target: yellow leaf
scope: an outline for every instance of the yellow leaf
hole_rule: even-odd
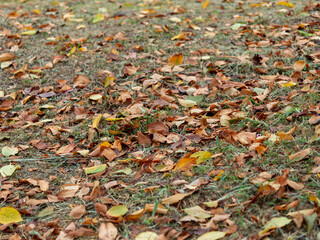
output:
[[[93,128],[98,129],[98,126],[100,121],[102,117],[102,114],[99,114],[93,121],[93,125],[92,123]]]
[[[171,57],[168,61],[168,65],[170,65],[172,67],[179,65],[181,65],[183,61],[183,56],[180,52],[179,54],[176,54]]]
[[[279,82],[279,84],[283,87],[291,87],[297,85],[297,83],[292,81],[290,81],[288,82],[283,83]]]
[[[225,232],[215,231],[210,231],[212,232],[208,232],[200,236],[197,240],[215,240],[223,238],[226,234]]]
[[[186,37],[185,33],[182,32],[177,35],[171,38],[171,40],[179,40],[177,39],[181,40],[186,38]]]
[[[277,5],[280,5],[289,7],[293,8],[294,6],[292,3],[288,2],[280,1],[282,2],[278,2]]]
[[[40,14],[41,13],[39,9],[33,9],[32,12],[36,14]]]
[[[277,217],[279,218],[274,218],[272,219],[265,225],[263,230],[259,232],[259,234],[260,236],[269,231],[273,229],[281,228],[281,227],[285,226],[291,222],[292,220],[285,217]]]
[[[88,174],[92,174],[101,172],[105,170],[107,165],[106,164],[102,164],[100,165],[99,165],[91,167],[85,169],[85,173]]]
[[[203,3],[202,7],[203,9],[207,8],[207,7],[210,3],[210,1],[207,1]]]
[[[1,168],[0,167],[0,172],[3,177],[11,176],[15,171],[15,170],[19,168],[21,166],[15,166],[10,164],[5,166]]]
[[[107,141],[105,141],[99,144],[100,147],[107,148],[111,146],[111,144]]]
[[[201,151],[197,152],[191,155],[190,157],[192,157],[197,158],[197,159],[196,163],[199,164],[206,161],[207,160],[211,158],[211,153],[207,151]]]
[[[111,83],[115,81],[117,79],[113,76],[109,76],[111,77],[107,77],[107,78],[104,85],[106,86],[104,87],[108,87]]]
[[[22,31],[22,35],[33,35],[37,33],[39,31],[35,29],[34,30],[30,30],[23,32]]]
[[[104,20],[104,16],[102,14],[98,13],[97,13],[93,19],[92,23],[96,23]]]
[[[190,100],[178,99],[178,100],[181,106],[182,105],[184,107],[189,108],[194,106],[198,104],[194,101]]]
[[[126,214],[128,210],[126,206],[124,205],[117,205],[119,206],[114,206],[110,208],[107,212],[107,215],[113,217],[118,217],[122,216]]]
[[[213,216],[209,213],[211,212],[206,211],[199,206],[195,206],[193,207],[184,209],[184,212],[188,214],[190,216],[202,219],[204,219],[212,217]]]
[[[23,221],[19,212],[15,209],[11,207],[2,207],[0,210],[0,223],[2,224],[17,223]]]
[[[143,232],[137,235],[135,239],[136,240],[155,240],[159,237],[158,236],[156,233],[149,231],[145,232]]]
[[[217,207],[219,203],[219,201],[217,200],[214,201],[206,202],[203,203],[208,207],[213,208],[217,208]]]
[[[92,100],[96,101],[102,98],[102,95],[100,94],[94,94],[90,96],[89,99]]]

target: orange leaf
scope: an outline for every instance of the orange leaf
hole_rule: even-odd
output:
[[[156,211],[156,213],[163,214],[167,214],[168,210],[169,209],[166,209],[163,205],[159,204],[158,205]],[[145,210],[148,212],[153,212],[155,207],[155,204],[146,204],[145,206]]]
[[[191,169],[192,165],[196,164],[196,162],[197,158],[193,158],[194,157],[190,158],[183,158],[179,160],[175,167],[172,171],[186,171]]]
[[[15,57],[15,55],[11,53],[4,53],[0,55],[0,62],[2,62],[14,59]]]
[[[203,3],[202,7],[203,9],[207,8],[207,7],[210,3],[210,1],[207,1]]]
[[[295,71],[299,71],[299,72],[303,70],[303,69],[306,65],[306,62],[304,61],[296,61],[294,64],[294,69]]]
[[[183,57],[181,53],[180,54],[176,54],[171,57],[168,61],[168,65],[170,65],[172,67],[179,65],[181,65],[183,61]]]
[[[144,209],[139,209],[141,210],[135,211],[135,212],[131,214],[126,216],[125,219],[127,221],[136,221],[140,219],[142,217],[146,210]]]

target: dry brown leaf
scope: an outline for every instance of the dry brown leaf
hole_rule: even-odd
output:
[[[40,190],[44,192],[48,191],[49,187],[49,182],[45,180],[37,180],[40,187]]]
[[[311,152],[311,148],[306,148],[308,149],[305,149],[289,156],[289,159],[292,160],[296,161],[300,161],[307,157],[310,153]]]
[[[75,219],[79,219],[86,213],[86,209],[84,205],[80,205],[73,207],[73,208],[69,214],[69,216]]]
[[[187,196],[191,194],[192,193],[187,194],[183,194],[180,193],[176,194],[167,198],[161,200],[161,203],[164,204],[169,204],[169,205],[177,203]]]
[[[108,212],[108,207],[105,205],[100,203],[96,203],[94,204],[95,206],[96,212],[102,215],[102,216],[106,216],[107,210]]]
[[[166,136],[169,134],[169,129],[167,125],[162,122],[156,121],[158,122],[155,122],[148,124],[148,129],[150,133],[159,133]]]
[[[137,135],[138,139],[138,143],[143,146],[149,146],[151,145],[151,141],[148,136],[145,135],[139,131],[138,131]]]
[[[118,232],[117,228],[110,222],[106,223],[101,223],[100,227],[99,228],[99,233],[98,235],[100,240],[112,240],[116,239]]]
[[[125,66],[123,71],[124,73],[124,75],[128,75],[130,76],[136,73],[138,69],[132,64],[129,64]]]
[[[85,88],[90,82],[90,81],[86,76],[82,75],[79,75],[73,79],[74,83],[73,87],[74,86],[76,88]]]

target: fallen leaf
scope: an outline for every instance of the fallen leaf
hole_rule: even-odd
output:
[[[178,99],[178,101],[180,104],[181,105],[186,108],[190,108],[198,104],[197,103],[197,102],[190,100]]]
[[[19,212],[15,209],[11,207],[2,207],[0,210],[0,223],[3,224],[17,223],[23,221]]]
[[[184,212],[188,214],[189,216],[198,218],[203,219],[205,219],[211,217],[213,216],[209,213],[211,212],[206,211],[199,206],[195,206],[193,207],[184,209]]]
[[[73,207],[73,208],[69,214],[69,216],[75,219],[79,219],[86,213],[86,209],[84,205],[80,205]]]
[[[303,69],[306,65],[306,62],[304,61],[296,61],[294,64],[294,69],[295,71],[299,71],[299,72],[303,70]]]
[[[217,200],[214,201],[206,202],[203,203],[208,207],[213,208],[217,208],[219,203],[219,201]]]
[[[30,30],[20,33],[23,35],[34,35],[39,31],[35,29],[34,30]]]
[[[211,158],[211,153],[207,151],[201,151],[194,153],[191,155],[190,156],[191,158],[195,157],[193,158],[197,158],[196,163],[199,164],[206,161]]]
[[[280,217],[276,218],[273,218],[265,225],[263,230],[259,232],[259,236],[260,236],[266,233],[271,230],[284,227],[285,226],[289,224],[292,220],[285,217]]]
[[[91,167],[85,169],[85,173],[88,174],[92,174],[101,172],[105,170],[107,166],[106,164],[102,164],[100,165],[99,165]]]
[[[145,232],[143,232],[139,234],[135,237],[135,240],[155,240],[159,237],[158,236],[156,233],[149,231]]]
[[[311,148],[306,148],[308,149],[305,149],[289,156],[289,159],[292,160],[296,161],[300,161],[305,158],[310,154],[311,150]]]
[[[94,118],[92,125],[93,128],[98,129],[98,126],[102,117],[102,114],[98,114],[98,116]]]
[[[15,171],[17,169],[21,167],[17,165],[13,165],[9,164],[10,165],[2,166],[4,167],[0,168],[0,172],[3,178],[4,177],[8,177],[12,175]]]
[[[171,57],[168,61],[168,65],[172,67],[180,65],[183,63],[183,56],[180,52],[179,54],[176,54]]]
[[[210,3],[210,1],[205,1],[202,6],[203,9],[207,8]]]
[[[130,175],[132,173],[132,169],[130,168],[126,168],[118,170],[112,173],[116,174],[123,173],[127,175]]]
[[[187,171],[191,169],[193,165],[195,165],[197,160],[198,159],[193,157],[191,158],[183,158],[178,161],[175,167],[172,171]]]
[[[90,81],[86,76],[82,75],[79,75],[73,79],[74,83],[73,87],[74,86],[76,88],[85,88],[90,82]]]
[[[100,228],[99,226],[99,231],[98,236],[100,240],[112,240],[116,239],[118,232],[117,228],[110,222],[106,223],[101,223]]]
[[[202,235],[198,238],[196,239],[199,240],[215,240],[223,238],[226,234],[225,232],[213,231],[209,232],[208,232]]]
[[[38,213],[38,215],[37,215],[39,218],[51,215],[51,213],[52,215],[54,211],[54,207],[52,206],[48,206],[50,207],[47,207]]]
[[[15,155],[18,153],[18,148],[14,147],[4,146],[6,147],[3,147],[1,152],[3,156],[7,157]]]
[[[151,145],[151,141],[148,136],[145,135],[139,131],[137,132],[138,142],[138,143],[143,146],[149,146]]]
[[[158,133],[166,136],[167,135],[169,134],[169,129],[166,124],[165,124],[162,122],[156,121],[158,122],[155,122],[148,124],[148,127],[149,133]]]
[[[92,23],[96,23],[104,20],[104,16],[100,13],[97,13],[94,17],[92,21]]]
[[[278,4],[277,5],[290,7],[293,8],[294,6],[292,3],[288,2],[281,1],[276,3]]]
[[[0,56],[0,62],[3,62],[11,60],[15,58],[15,55],[12,53],[8,53],[9,52],[5,53],[2,53]]]
[[[119,206],[114,206],[110,208],[107,212],[107,215],[113,217],[118,217],[122,216],[126,214],[128,210],[126,206],[124,205],[117,205]]]
[[[169,204],[169,205],[177,203],[187,196],[191,194],[185,194],[179,193],[177,194],[176,194],[167,198],[161,200],[161,203],[164,204]]]

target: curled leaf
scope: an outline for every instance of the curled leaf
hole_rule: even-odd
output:
[[[3,177],[7,177],[12,175],[15,171],[15,170],[19,168],[21,166],[17,166],[9,164],[10,165],[3,166],[5,167],[0,168],[0,173]]]

